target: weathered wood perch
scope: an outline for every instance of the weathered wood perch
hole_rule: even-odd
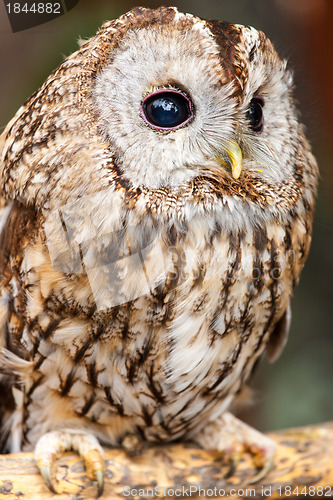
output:
[[[127,498],[158,498],[187,497],[204,499],[220,495],[234,499],[247,498],[326,498],[333,495],[333,423],[286,430],[268,434],[279,443],[274,467],[260,484],[248,484],[255,472],[249,456],[245,456],[241,461],[233,477],[224,480],[227,468],[216,454],[206,452],[190,444],[180,444],[148,448],[138,458],[130,458],[120,449],[107,449],[105,456],[106,470],[103,500],[117,500]],[[57,495],[52,494],[45,485],[37,470],[32,453],[0,455],[0,500],[44,500],[48,499],[67,500],[93,499],[97,493],[96,485],[87,479],[82,460],[74,454],[68,453],[58,460],[56,471],[59,488],[64,493]]]

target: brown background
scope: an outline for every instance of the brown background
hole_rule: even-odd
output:
[[[333,291],[333,209],[332,197],[333,187],[333,12],[333,0],[239,0],[231,2],[227,0],[176,0],[172,2],[147,0],[143,6],[154,8],[163,5],[176,5],[181,11],[190,12],[201,17],[222,19],[262,29],[272,40],[281,56],[288,58],[295,74],[297,101],[321,169],[321,180],[311,253],[293,302],[293,318],[289,342],[282,356],[275,365],[269,366],[262,360],[251,385],[255,388],[255,405],[243,415],[258,428],[265,430],[305,424],[333,419],[332,385],[333,381],[333,306],[332,301]],[[13,34],[3,4],[0,4],[0,125],[1,130],[28,96],[36,90],[53,68],[61,62],[63,57],[76,50],[78,37],[86,38],[92,35],[103,21],[119,16],[137,4],[128,0],[120,2],[109,0],[80,0],[76,7],[62,17],[37,27]]]

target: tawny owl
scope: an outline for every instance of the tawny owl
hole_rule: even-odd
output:
[[[49,486],[56,489],[49,470],[58,451],[73,448],[82,455],[91,474],[103,489],[102,445],[119,446],[130,436],[153,443],[189,438],[208,448],[214,447],[232,457],[238,447],[258,452],[265,467],[273,455],[275,445],[226,411],[247,380],[257,359],[265,352],[272,361],[278,356],[285,342],[289,326],[291,296],[309,249],[318,170],[293,103],[291,74],[262,31],[225,22],[203,20],[170,8],[149,9],[138,8],[106,24],[52,73],[38,91],[28,99],[2,133],[0,145],[1,206],[0,403],[2,451],[36,450],[37,462]]]

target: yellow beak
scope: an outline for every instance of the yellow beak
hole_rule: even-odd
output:
[[[220,156],[218,156],[218,160],[223,166],[231,168],[233,178],[238,179],[241,173],[242,169],[242,152],[237,142],[233,140],[231,140],[226,147],[225,150],[227,154],[229,162],[228,163]]]

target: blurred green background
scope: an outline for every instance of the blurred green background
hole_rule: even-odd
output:
[[[204,0],[175,0],[171,2],[147,0],[141,5],[153,8],[163,5],[176,5],[181,11],[190,12],[201,17],[227,20],[233,22],[253,26],[264,31],[274,43],[280,55],[290,61],[290,67],[294,69],[298,105],[321,170],[321,179],[311,252],[293,301],[293,318],[289,341],[280,359],[273,366],[262,360],[252,380],[255,403],[243,413],[243,417],[259,429],[270,430],[333,420],[332,384],[333,380],[333,291],[333,204],[332,200],[333,186],[333,87],[333,0]],[[59,18],[37,27],[13,34],[3,5],[0,5],[0,94],[1,98],[0,115],[1,130],[28,96],[36,90],[52,70],[61,62],[64,57],[77,49],[77,41],[80,37],[87,38],[93,35],[102,22],[116,17],[142,2],[103,0],[81,0],[70,12]]]

